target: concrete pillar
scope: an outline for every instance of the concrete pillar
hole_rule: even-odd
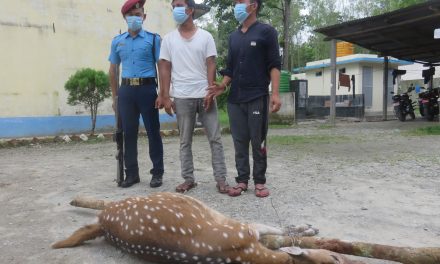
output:
[[[332,40],[331,41],[331,48],[330,55],[331,63],[330,61],[331,67],[331,94],[330,92],[331,97],[330,116],[330,122],[333,126],[335,124],[336,112],[336,76],[337,72],[336,61],[336,40],[334,39]]]

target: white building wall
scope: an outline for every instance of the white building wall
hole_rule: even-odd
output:
[[[112,38],[121,32],[126,31],[126,25],[119,10],[124,0],[98,0],[94,1],[84,0],[16,0],[14,1],[2,1],[0,12],[0,34],[2,38],[0,45],[0,59],[2,63],[0,74],[0,117],[47,116],[87,113],[82,107],[74,107],[67,105],[67,94],[64,89],[64,85],[68,78],[80,68],[88,67],[107,72],[109,64],[108,57]],[[147,20],[143,28],[163,35],[176,27],[172,17],[170,2],[163,0],[148,0],[146,4]],[[100,109],[100,113],[112,113],[110,99]]]

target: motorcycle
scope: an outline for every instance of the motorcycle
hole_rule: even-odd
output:
[[[419,106],[420,114],[425,117],[428,121],[433,121],[435,116],[439,114],[439,101],[438,103],[440,88],[433,88],[435,89],[430,89],[424,92],[420,92],[418,102]]]
[[[412,118],[410,119],[415,119],[414,106],[412,101],[408,94],[415,89],[413,88],[415,87],[409,87],[407,91],[403,93],[394,95],[394,92],[390,93],[393,94],[392,98],[393,102],[395,116],[401,121],[403,122],[406,120],[406,116],[408,115]]]

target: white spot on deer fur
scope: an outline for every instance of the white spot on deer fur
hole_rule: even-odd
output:
[[[241,232],[239,232],[238,235],[241,239],[244,239],[244,234]]]
[[[151,219],[151,215],[147,214],[146,217],[147,219]]]
[[[176,228],[173,226],[171,226],[171,228],[172,232],[176,232]]]
[[[271,258],[276,259],[276,256],[274,255],[271,256],[273,257]]]
[[[149,208],[147,204],[146,206],[145,204],[144,209],[148,210],[148,208]]]
[[[235,258],[235,261],[239,261],[237,262],[241,261],[241,257],[239,256]]]
[[[166,227],[162,225],[160,228],[161,230],[166,231]]]
[[[138,216],[139,212],[138,214],[138,211],[135,211],[135,215]]]
[[[155,218],[152,220],[154,224],[157,224],[159,222],[157,218]]]
[[[230,258],[226,258],[225,262],[226,260],[226,263],[231,263],[231,259]]]
[[[128,225],[125,225],[125,230],[128,230]]]
[[[222,234],[224,238],[228,238],[228,234],[224,232],[223,234]]]
[[[194,256],[192,257],[194,260],[198,260],[198,256]]]
[[[184,229],[183,228],[179,228],[181,233],[184,235],[186,235],[186,233]]]
[[[201,225],[199,224],[196,225],[198,229],[202,229]]]
[[[130,234],[130,235],[134,235],[134,233],[131,229]]]

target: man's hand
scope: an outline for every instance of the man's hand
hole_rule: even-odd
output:
[[[272,113],[275,113],[279,111],[281,107],[281,101],[278,94],[272,94],[271,98],[270,99],[270,109]]]
[[[208,111],[211,107],[216,97],[220,95],[225,91],[225,87],[227,87],[222,83],[223,84],[213,83],[215,84],[211,85],[207,88],[207,93],[204,99],[204,107],[205,111]]]
[[[168,97],[158,96],[155,103],[155,108],[160,109],[164,108],[166,113],[171,116],[173,116],[173,111],[175,114],[175,107],[173,101]]]

